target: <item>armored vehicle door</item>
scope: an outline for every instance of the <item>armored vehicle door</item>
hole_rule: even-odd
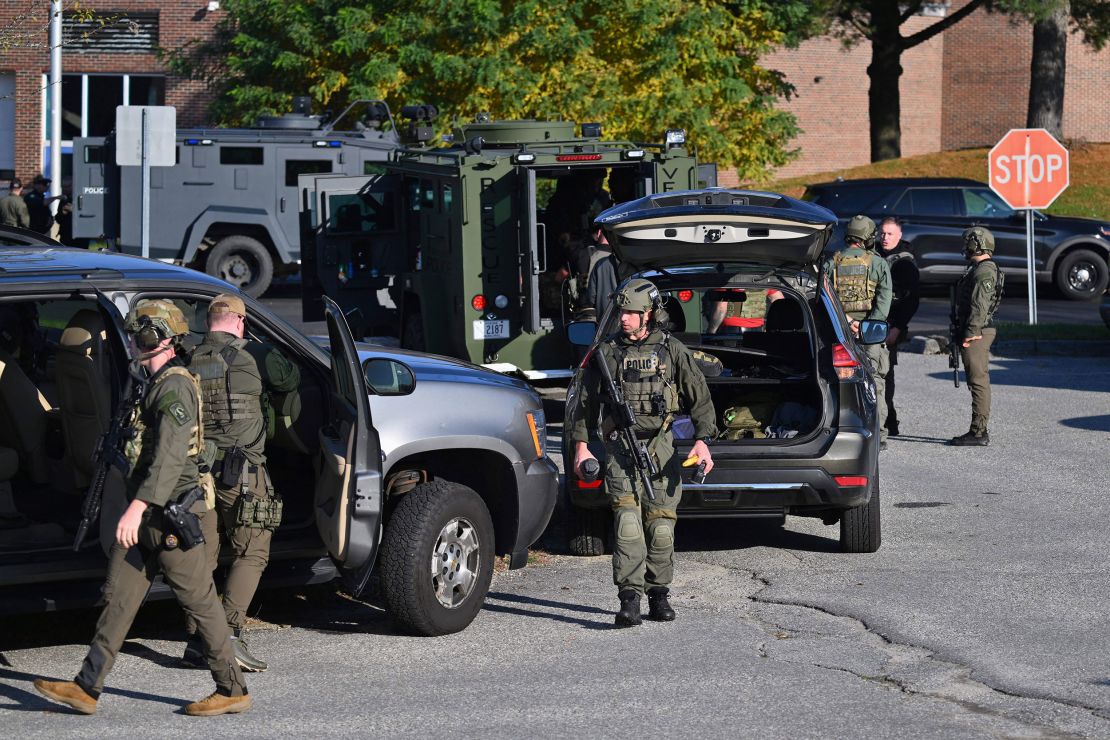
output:
[[[74,138],[73,153],[73,237],[95,239],[118,236],[119,168],[115,165],[113,153],[105,137]]]
[[[540,330],[540,274],[547,266],[541,263],[541,249],[546,243],[545,235],[541,236],[539,231],[544,225],[538,222],[537,211],[536,174],[534,170],[522,167],[517,169],[522,182],[519,251],[520,283],[524,300],[522,324],[525,331],[534,333]]]
[[[372,427],[367,389],[352,334],[341,309],[335,302],[325,297],[323,301],[327,324],[332,367],[329,415],[319,433],[320,444],[314,502],[315,518],[318,530],[328,551],[340,567],[349,587],[357,596],[367,583],[380,538],[382,506],[381,449],[377,431]]]
[[[399,325],[396,276],[408,268],[408,260],[400,220],[400,177],[395,175],[350,176],[340,175],[300,175],[299,180],[300,243],[302,264],[302,312],[304,321],[320,321],[324,314],[322,296],[331,297],[352,319],[356,336],[360,338],[368,333],[382,333]]]
[[[342,150],[334,148],[278,147],[274,156],[275,210],[277,221],[289,244],[296,245],[299,231],[298,214],[299,177],[303,175],[326,174],[335,172],[337,153]]]

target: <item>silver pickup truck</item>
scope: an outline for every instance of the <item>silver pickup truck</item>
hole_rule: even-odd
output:
[[[316,342],[246,295],[249,337],[278,346],[301,370],[298,392],[272,399],[267,452],[270,475],[285,504],[263,585],[313,584],[342,576],[352,593],[361,594],[376,571],[388,610],[401,630],[434,636],[464,629],[481,609],[497,556],[507,556],[510,568],[524,566],[528,548],[546,528],[556,498],[558,472],[545,450],[546,425],[540,398],[526,383],[455,360],[353,342],[344,317],[332,303],[327,306],[328,337]],[[95,471],[93,453],[126,389],[128,358],[121,320],[140,298],[170,298],[189,320],[193,343],[203,338],[208,302],[229,285],[198,272],[135,257],[60,248],[0,246],[0,527],[0,613],[50,610],[95,604],[107,565],[105,555],[125,502],[121,477],[109,476],[96,535],[78,553],[71,550],[85,492]],[[169,590],[157,582],[149,598],[168,597]]]

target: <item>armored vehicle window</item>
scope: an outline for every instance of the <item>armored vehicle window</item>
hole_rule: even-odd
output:
[[[921,188],[909,190],[899,204],[899,210],[904,211],[907,203],[910,207],[910,212],[916,215],[939,216],[946,217],[958,215],[954,190],[946,188]]]
[[[356,194],[337,194],[328,196],[328,214],[327,231],[332,234],[392,231],[396,229],[395,206],[394,194],[390,192],[365,192]]]
[[[104,151],[104,146],[86,146],[83,151],[84,162],[91,164],[101,164],[105,162]]]
[[[285,163],[285,185],[291,187],[296,187],[298,184],[298,176],[304,174],[324,174],[333,172],[333,164],[331,160],[287,160]]]
[[[220,163],[224,165],[262,165],[264,161],[264,149],[260,147],[228,146],[220,146]]]
[[[386,168],[379,163],[368,161],[363,161],[363,175],[382,175],[386,174]]]

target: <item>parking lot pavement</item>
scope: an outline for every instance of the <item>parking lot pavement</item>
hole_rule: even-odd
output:
[[[953,389],[944,357],[910,355],[898,365],[898,406],[904,432],[881,457],[884,545],[874,555],[843,555],[836,551],[836,528],[791,516],[783,529],[756,522],[679,522],[675,601],[679,621],[620,631],[610,627],[616,601],[607,559],[550,555],[524,570],[497,574],[483,613],[463,634],[434,639],[397,636],[378,607],[342,598],[323,588],[264,597],[250,647],[271,662],[271,671],[247,677],[257,706],[246,715],[210,720],[183,717],[179,707],[211,690],[207,673],[173,669],[179,613],[172,604],[149,607],[114,671],[96,717],[75,717],[38,698],[29,682],[36,676],[68,677],[77,669],[92,622],[89,613],[0,622],[0,724],[14,737],[125,734],[183,737],[220,733],[346,735],[519,737],[665,735],[735,736],[1102,737],[1110,735],[1110,668],[1105,647],[1107,575],[1110,565],[1100,506],[1110,483],[1105,454],[1110,436],[1110,360],[1063,358],[997,359],[992,366],[995,408],[990,448],[947,448],[942,440],[965,430],[971,406],[966,388]],[[546,547],[558,550],[560,534],[552,529]]]

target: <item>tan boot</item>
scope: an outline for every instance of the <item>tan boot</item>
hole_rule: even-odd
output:
[[[187,715],[194,716],[215,716],[230,713],[238,713],[246,711],[252,707],[252,700],[249,694],[232,697],[215,692],[204,699],[187,705],[184,710]]]
[[[72,681],[50,681],[43,679],[35,679],[34,686],[39,692],[51,700],[67,705],[81,713],[90,715],[95,713],[97,706],[97,700],[91,696],[83,689]]]

